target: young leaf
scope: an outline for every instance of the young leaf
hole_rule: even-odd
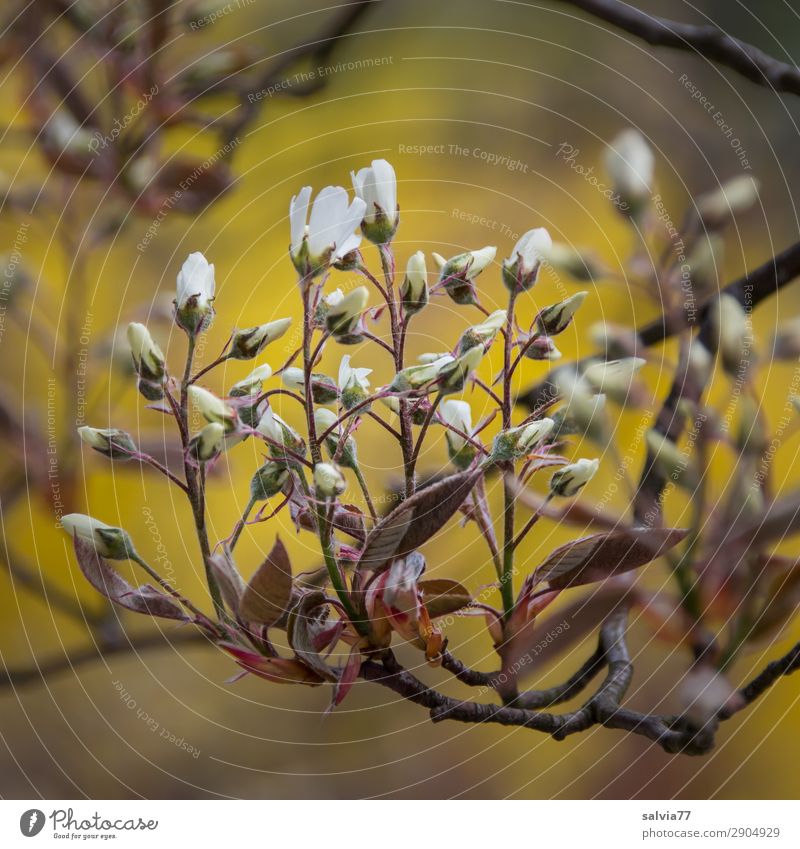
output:
[[[555,550],[537,569],[534,576],[534,585],[547,581],[552,589],[563,589],[595,582],[635,569],[655,559],[681,541],[687,535],[685,529],[635,528],[602,533],[572,541]]]
[[[270,553],[253,576],[245,589],[240,602],[239,613],[244,620],[270,626],[277,622],[288,608],[292,592],[292,573],[288,554],[279,537],[276,541]]]
[[[422,599],[432,619],[453,613],[471,604],[472,597],[468,590],[456,581],[448,579],[429,579],[431,580],[420,581],[417,585],[422,594]]]
[[[98,554],[92,544],[76,536],[74,540],[75,552],[81,571],[92,586],[109,600],[129,610],[154,616],[188,622],[188,617],[176,601],[149,585],[135,588],[129,584]]]
[[[421,490],[402,503],[374,527],[367,537],[357,569],[378,570],[394,557],[401,557],[417,549],[438,532],[457,511],[483,473],[479,470],[474,469],[447,477]]]
[[[361,668],[361,654],[358,646],[353,646],[347,660],[345,666],[341,669],[339,679],[335,685],[333,698],[330,706],[329,711],[341,704],[357,679]]]
[[[285,683],[290,684],[297,683],[313,686],[322,683],[322,679],[311,669],[299,660],[276,657],[267,657],[237,645],[225,643],[220,643],[221,647],[233,656],[239,666],[253,674],[275,683]]]
[[[287,626],[287,636],[289,644],[301,660],[313,669],[315,673],[325,680],[335,682],[339,680],[337,672],[329,667],[323,660],[316,647],[317,639],[321,631],[326,631],[330,624],[327,619],[329,602],[323,592],[313,591],[302,596],[290,611]]]
[[[246,587],[242,578],[238,571],[228,546],[224,545],[221,551],[211,556],[210,563],[217,580],[223,600],[234,614],[238,614],[242,598]]]
[[[598,629],[604,620],[622,605],[629,605],[633,599],[628,586],[609,586],[604,584],[587,595],[558,610],[551,615],[529,624],[499,648],[507,678],[521,677],[530,674],[548,664]]]

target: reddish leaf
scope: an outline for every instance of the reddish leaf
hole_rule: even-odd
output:
[[[299,658],[314,670],[322,679],[335,682],[339,679],[337,673],[324,662],[317,648],[323,632],[327,636],[332,624],[328,619],[330,602],[321,591],[313,591],[302,596],[290,611],[287,626],[287,636],[289,644]]]
[[[333,698],[329,710],[330,710],[342,703],[357,679],[361,668],[361,653],[357,646],[353,646],[350,653],[347,661],[340,673],[339,679],[335,686]]]
[[[599,628],[603,621],[620,606],[631,603],[630,589],[611,581],[615,586],[604,585],[586,596],[526,627],[500,648],[504,669],[508,678],[521,677],[545,666]]]
[[[277,622],[288,608],[291,599],[293,578],[288,554],[279,537],[276,541],[270,553],[253,576],[243,593],[239,609],[240,615],[247,621],[259,623],[270,626]]]
[[[534,585],[547,581],[552,589],[563,589],[604,580],[611,576],[635,569],[655,559],[681,541],[688,534],[685,529],[637,528],[606,532],[572,541],[555,550],[535,572]]]
[[[176,601],[149,585],[135,588],[129,584],[98,554],[92,544],[76,536],[74,540],[75,551],[81,571],[92,586],[109,600],[131,611],[169,619],[184,621],[189,619]]]
[[[299,660],[276,657],[266,657],[255,652],[233,644],[220,644],[223,649],[233,656],[237,663],[248,672],[275,683],[317,685],[322,683],[322,679],[310,668]]]
[[[419,491],[401,504],[375,526],[368,536],[358,565],[359,569],[378,570],[394,557],[402,557],[420,547],[440,530],[458,510],[482,474],[481,470],[469,470],[448,477]]]
[[[469,591],[456,581],[449,579],[432,579],[418,582],[418,588],[422,594],[422,599],[432,619],[453,613],[471,604],[473,599]]]
[[[210,564],[218,583],[223,600],[234,614],[238,615],[243,594],[245,590],[245,584],[237,569],[227,543],[221,550],[210,558]]]

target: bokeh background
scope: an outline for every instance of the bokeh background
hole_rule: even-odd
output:
[[[0,345],[5,442],[0,457],[3,481],[1,560],[18,561],[100,617],[112,634],[119,626],[80,576],[57,519],[60,505],[127,528],[147,558],[160,556],[184,593],[203,599],[203,584],[188,509],[167,484],[146,470],[111,464],[76,445],[75,423],[122,427],[154,447],[174,438],[160,413],[146,410],[130,375],[120,333],[131,319],[147,320],[176,368],[186,341],[164,321],[179,266],[190,251],[201,250],[217,267],[218,316],[200,355],[208,363],[234,328],[300,312],[293,270],[287,256],[289,198],[303,185],[349,184],[349,173],[379,156],[397,169],[402,222],[395,245],[400,264],[417,249],[447,255],[493,243],[505,257],[521,232],[545,225],[556,239],[590,248],[623,277],[632,234],[598,190],[557,154],[564,143],[578,150],[575,161],[601,175],[604,146],[623,128],[636,125],[656,150],[659,190],[677,222],[693,197],[740,173],[753,173],[763,184],[761,203],[730,232],[720,279],[727,282],[797,238],[798,105],[689,54],[652,49],[559,3],[386,0],[377,3],[327,60],[324,88],[306,97],[268,96],[237,147],[233,189],[198,217],[169,212],[143,246],[154,216],[134,212],[114,238],[74,259],[86,233],[120,208],[102,193],[56,174],[32,140],[32,117],[22,105],[30,82],[18,68],[5,65],[0,90],[4,119],[0,164],[6,187],[43,186],[52,200],[32,215],[8,208],[0,218],[2,250],[16,253],[29,278],[15,314],[5,313]],[[793,798],[800,792],[800,775],[787,767],[800,757],[799,682],[790,678],[721,731],[716,751],[704,759],[671,757],[639,738],[597,728],[560,744],[527,730],[429,723],[425,711],[360,683],[333,716],[322,716],[330,695],[321,689],[276,687],[254,679],[225,684],[234,669],[222,655],[202,645],[112,656],[0,690],[0,795],[7,797],[238,797]],[[237,3],[206,28],[178,33],[166,71],[233,45],[254,49],[267,61],[318,30],[336,7],[300,0]],[[0,657],[8,668],[43,664],[88,645],[86,629],[4,569],[0,573]],[[797,3],[749,4],[724,0],[671,3],[635,4],[688,22],[706,19],[784,59],[800,59],[800,18]],[[669,698],[682,657],[635,622],[630,636],[638,673],[632,699],[639,707]],[[226,537],[243,507],[257,456],[248,442],[220,466],[209,487],[211,537]],[[492,580],[492,569],[473,529],[443,535],[426,551],[433,574],[454,576],[474,590]],[[644,323],[658,312],[622,281],[592,284],[582,319]],[[237,559],[249,575],[280,531],[298,571],[318,565],[314,552],[284,516],[246,532]],[[464,326],[478,318],[439,298],[413,325],[411,354],[449,349]],[[373,485],[397,475],[397,461],[373,422],[359,431],[361,453]],[[447,632],[465,660],[490,668],[489,640],[469,619]],[[791,287],[756,313],[756,333],[766,341],[777,321],[797,313],[798,293]],[[532,566],[571,531],[544,523],[524,548]],[[213,156],[216,146],[205,131],[172,134],[175,155]],[[348,350],[379,386],[390,377],[388,357],[375,348]],[[732,676],[741,681],[800,634],[796,627],[761,654],[741,657]],[[564,294],[564,283],[545,277],[522,308],[523,319]],[[682,74],[713,103],[740,142],[739,152],[681,79]],[[232,364],[210,377],[206,385],[220,391],[248,373],[249,363]],[[591,348],[580,323],[560,340],[565,356],[582,355]],[[616,435],[623,446],[651,410],[621,414]],[[789,370],[770,366],[766,386],[780,409]],[[486,273],[480,289],[487,307],[502,305],[500,275]],[[424,471],[437,471],[446,461],[439,434],[421,460]],[[541,679],[560,680],[589,649],[582,644]],[[521,386],[544,375],[544,364],[525,363]],[[277,368],[291,348],[284,339],[265,358]],[[656,364],[647,373],[654,392],[663,392],[666,378]],[[330,345],[322,365],[334,374],[342,351]],[[131,633],[151,633],[156,622],[124,620]],[[57,345],[46,346],[48,327],[61,333]],[[80,374],[63,352],[77,350]],[[677,520],[684,506],[677,499],[668,509]],[[298,64],[285,77],[310,70]],[[444,676],[420,670],[433,683]]]

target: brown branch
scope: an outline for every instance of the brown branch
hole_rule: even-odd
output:
[[[487,723],[530,728],[550,734],[558,740],[599,725],[640,735],[659,744],[668,753],[705,754],[712,748],[718,724],[755,699],[781,677],[800,669],[800,643],[785,656],[769,664],[763,672],[739,691],[741,698],[736,707],[723,709],[700,728],[685,717],[641,713],[621,707],[621,703],[631,683],[633,670],[625,640],[627,611],[618,611],[602,625],[598,649],[566,683],[550,690],[519,695],[510,705],[486,704],[450,698],[427,686],[399,664],[393,653],[387,651],[382,664],[368,660],[362,664],[361,677],[392,690],[406,699],[427,708],[434,722],[453,720],[468,723]],[[606,677],[596,692],[577,710],[563,714],[546,713],[531,708],[552,705],[576,695],[605,664],[607,668]]]
[[[560,2],[580,9],[642,39],[650,45],[697,53],[707,59],[736,71],[749,80],[778,92],[800,95],[800,69],[795,65],[782,62],[753,46],[730,35],[715,26],[686,24],[655,16],[618,0],[560,0]]]
[[[202,631],[186,629],[170,634],[161,631],[139,637],[124,635],[120,639],[106,643],[97,643],[79,650],[47,659],[30,667],[18,668],[6,668],[0,672],[0,687],[15,687],[37,682],[98,660],[125,654],[164,648],[205,643],[210,644],[210,640]]]

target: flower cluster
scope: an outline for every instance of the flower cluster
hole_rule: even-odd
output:
[[[140,612],[192,620],[247,673],[282,683],[332,684],[332,706],[338,705],[373,658],[385,657],[395,637],[421,649],[429,664],[447,663],[446,623],[454,614],[484,618],[502,664],[510,665],[530,638],[537,616],[563,592],[637,568],[677,543],[679,531],[620,531],[587,537],[550,556],[516,588],[517,549],[555,500],[575,498],[598,473],[599,459],[564,457],[570,433],[586,432],[607,398],[624,401],[644,360],[628,355],[571,370],[570,394],[558,408],[542,403],[526,417],[516,417],[513,377],[528,362],[558,360],[555,338],[569,328],[588,293],[582,292],[535,309],[527,330],[518,325],[516,307],[532,300],[540,276],[559,251],[544,227],[528,229],[504,260],[496,264],[497,247],[488,245],[447,258],[433,253],[431,266],[422,250],[410,250],[399,275],[393,242],[401,222],[394,168],[383,159],[352,173],[354,196],[341,186],[299,190],[289,204],[290,260],[296,272],[303,341],[286,363],[270,357],[271,344],[288,332],[292,318],[276,318],[233,332],[219,358],[198,371],[193,360],[198,335],[206,333],[215,317],[215,267],[199,251],[190,255],[177,275],[174,320],[188,338],[187,360],[176,373],[145,325],[131,324],[128,337],[140,393],[174,418],[183,446],[183,476],[177,476],[138,448],[130,434],[114,429],[81,428],[83,442],[112,461],[137,459],[165,473],[189,498],[214,611],[205,614],[156,573],[136,549],[129,533],[86,516],[70,515],[64,521],[86,576],[118,603]],[[459,513],[479,530],[497,577],[493,587],[476,595],[454,579],[428,578],[424,547]],[[266,456],[252,474],[246,508],[226,540],[208,540],[205,493],[210,468],[248,439],[263,442]],[[299,580],[279,537],[266,561],[245,580],[236,562],[238,542],[247,526],[270,518],[286,509],[299,532],[314,535],[325,568],[313,582]],[[403,476],[399,501],[382,516],[359,462],[358,430],[373,419],[396,449]],[[406,361],[408,326],[440,297],[475,313],[475,319],[439,349]],[[119,583],[96,580],[113,572],[107,559],[133,559],[158,583],[118,593]],[[422,447],[443,434],[450,470],[428,482],[417,471]],[[224,393],[202,386],[221,362],[261,360]],[[483,307],[479,285],[493,273],[505,288],[508,306],[491,312]],[[524,524],[514,520],[517,508],[529,502],[531,478],[549,474],[545,495]],[[392,377],[378,386],[365,348],[379,349],[392,365]],[[501,482],[503,539],[496,540],[488,482]],[[503,359],[500,374],[488,383],[479,374],[491,349]],[[322,369],[324,353],[333,345],[345,347],[334,374]],[[364,258],[364,240],[374,245],[382,268],[374,275]],[[494,409],[477,420],[470,397],[477,390]],[[285,629],[291,654],[280,653],[272,642],[272,629]],[[361,285],[331,286],[332,277],[343,272],[360,277]],[[364,510],[345,497],[351,478],[362,494]],[[303,426],[289,424],[285,404],[303,411]],[[348,660],[337,666],[331,659],[344,647]],[[205,423],[193,433],[193,408]],[[629,194],[640,187],[630,178]]]

